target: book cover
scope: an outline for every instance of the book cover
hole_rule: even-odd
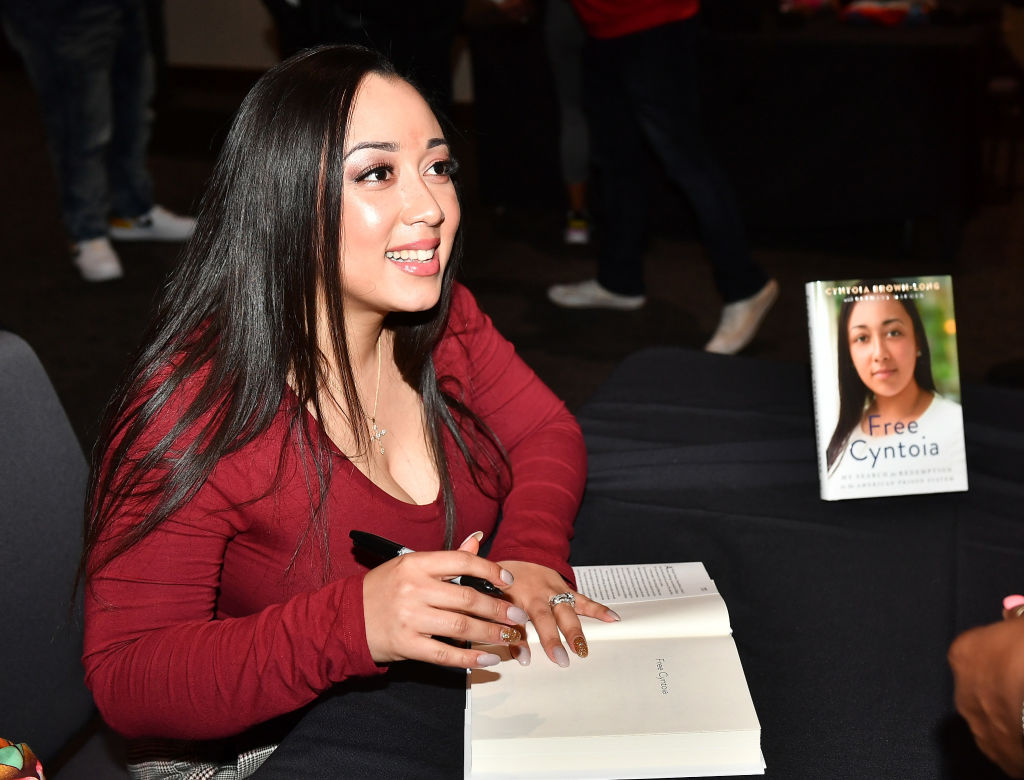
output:
[[[854,279],[806,283],[817,452],[821,497],[826,500],[961,491],[968,489],[952,280],[949,275],[871,279]]]
[[[530,639],[533,662],[524,668],[511,658],[507,648],[487,647],[504,658],[496,667],[472,670],[467,695],[466,776],[475,780],[692,777],[764,773],[759,725],[730,628],[726,605],[701,563],[575,567],[579,590],[614,608],[623,619],[615,624],[582,618],[590,649],[587,658],[572,657],[568,669],[549,662],[533,635]]]

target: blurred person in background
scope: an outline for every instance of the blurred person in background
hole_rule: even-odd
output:
[[[446,115],[450,114],[452,99],[452,47],[465,7],[465,0],[295,0],[262,0],[274,19],[278,30],[281,56],[285,58],[303,49],[323,44],[358,44],[377,50],[391,61],[398,72],[415,84],[435,109]]]
[[[20,55],[39,99],[59,190],[62,217],[72,245],[72,259],[85,281],[99,282],[121,277],[124,269],[109,239],[135,241],[187,241],[196,225],[192,218],[176,215],[154,203],[152,181],[146,164],[154,80],[145,8],[142,0],[0,0],[0,12],[10,44]]]
[[[569,0],[548,0],[545,10],[544,23],[545,41],[559,107],[560,158],[568,208],[563,236],[565,243],[580,245],[590,243],[590,218],[587,199],[590,159],[589,135],[583,103],[582,52],[586,36]]]
[[[643,149],[650,149],[665,175],[684,193],[693,208],[717,288],[725,304],[716,331],[704,347],[709,352],[734,354],[749,344],[778,294],[778,286],[751,257],[738,206],[703,137],[699,109],[696,53],[699,0],[639,0],[625,4],[603,0],[571,0],[588,35],[584,50],[584,93],[595,165],[600,177],[598,272],[596,278],[549,287],[548,296],[557,305],[570,308],[638,309],[646,303],[642,258],[648,238],[648,192],[650,173]]]

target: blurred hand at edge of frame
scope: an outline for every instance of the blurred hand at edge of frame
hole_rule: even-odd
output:
[[[1024,778],[1024,726],[1022,722],[1022,706],[1024,702],[1024,619],[1004,609],[1002,621],[970,629],[955,639],[950,648],[948,657],[954,678],[954,701],[957,709],[966,720],[980,750],[1012,778]]]

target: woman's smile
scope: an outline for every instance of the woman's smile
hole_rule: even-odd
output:
[[[441,267],[438,250],[440,239],[429,239],[415,242],[387,250],[384,255],[390,260],[394,262],[405,272],[419,276],[430,276],[440,273]]]

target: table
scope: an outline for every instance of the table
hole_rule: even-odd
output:
[[[591,459],[587,490],[577,523],[572,561],[575,565],[703,560],[729,606],[734,634],[759,716],[768,777],[789,780],[995,778],[953,710],[951,680],[944,655],[951,640],[962,628],[998,619],[1002,596],[1024,587],[1024,523],[1020,522],[1024,489],[1018,483],[1024,461],[1023,393],[991,387],[965,387],[963,398],[970,492],[824,503],[818,493],[809,371],[807,365],[722,356],[671,348],[655,348],[628,357],[578,413]],[[392,707],[385,718],[363,723],[356,698],[328,697],[311,709],[255,778],[363,776],[349,766],[338,723],[369,741],[390,746],[398,766],[417,766],[411,777],[459,777],[462,678],[440,675],[434,682],[400,681],[418,691],[411,714]],[[389,742],[390,716],[412,722],[412,740]],[[455,760],[443,765],[415,765],[422,744]],[[388,696],[370,680],[363,695]]]
[[[989,770],[952,707],[952,683],[945,657],[950,640],[964,628],[998,619],[1002,597],[1024,585],[1024,523],[1020,523],[1024,488],[1018,483],[1024,461],[1023,394],[991,387],[966,387],[963,397],[970,487],[967,493],[822,502],[818,490],[808,366],[664,348],[644,351],[627,358],[579,413],[590,457],[587,493],[577,522],[573,564],[702,560],[728,603],[735,637],[761,723],[768,777],[795,778],[985,778]]]

